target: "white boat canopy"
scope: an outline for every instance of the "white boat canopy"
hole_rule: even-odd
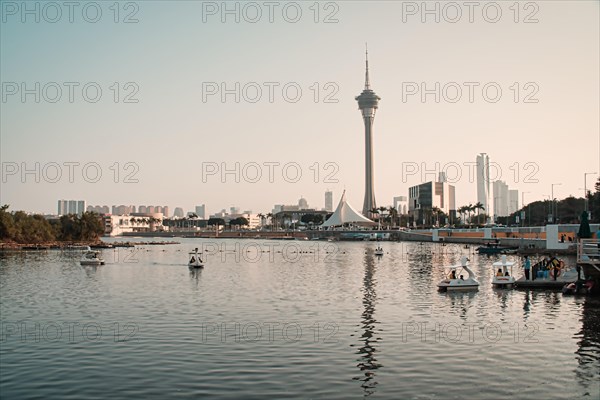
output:
[[[350,223],[358,225],[376,225],[375,222],[367,218],[360,213],[355,210],[346,200],[344,191],[342,195],[339,203],[335,211],[331,216],[322,226],[325,227],[340,226],[345,224]]]
[[[502,255],[501,261],[494,262],[492,265],[494,267],[511,266],[515,264],[515,262],[511,261],[507,261],[507,259],[506,255]]]

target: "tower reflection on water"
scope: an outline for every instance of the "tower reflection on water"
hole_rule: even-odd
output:
[[[377,351],[376,346],[382,338],[376,336],[379,331],[377,328],[378,322],[374,317],[377,298],[375,288],[376,284],[375,273],[375,261],[373,251],[368,251],[365,256],[364,263],[365,271],[363,280],[362,295],[363,311],[361,315],[360,336],[359,335],[360,346],[356,353],[359,357],[357,366],[362,374],[353,379],[361,381],[361,386],[364,390],[364,395],[369,396],[375,392],[375,387],[378,383],[376,379],[376,370],[383,366],[377,362],[376,353]]]

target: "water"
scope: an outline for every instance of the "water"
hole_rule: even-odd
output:
[[[460,246],[410,243],[384,243],[385,255],[379,259],[372,255],[374,242],[253,241],[181,239],[181,245],[139,247],[135,249],[103,250],[106,266],[80,267],[79,253],[37,252],[3,255],[0,259],[1,338],[0,347],[0,398],[223,398],[317,398],[496,399],[500,398],[539,399],[600,399],[600,305],[598,299],[563,296],[557,292],[501,291],[490,288],[493,258],[481,257]],[[468,255],[481,285],[477,293],[439,294],[435,284],[444,277],[442,265],[455,264],[463,254]],[[202,246],[210,252],[205,269],[194,273],[187,268],[187,252]]]

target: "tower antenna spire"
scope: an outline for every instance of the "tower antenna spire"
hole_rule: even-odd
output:
[[[365,50],[366,64],[365,83],[365,90],[370,90],[369,70],[368,61],[368,45],[369,44],[365,43],[365,47],[366,51]]]

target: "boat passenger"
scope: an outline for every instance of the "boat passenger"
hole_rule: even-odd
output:
[[[464,278],[462,274],[461,274],[459,279],[462,280],[464,280]]]
[[[454,270],[452,270],[450,274],[450,279],[456,279],[456,271]]]
[[[507,271],[505,274],[506,277],[510,276],[509,272]]]
[[[191,263],[195,263],[195,258],[196,257],[192,256],[190,262]]]
[[[502,270],[500,269],[499,268],[496,274],[497,277],[499,277],[503,276]]]

